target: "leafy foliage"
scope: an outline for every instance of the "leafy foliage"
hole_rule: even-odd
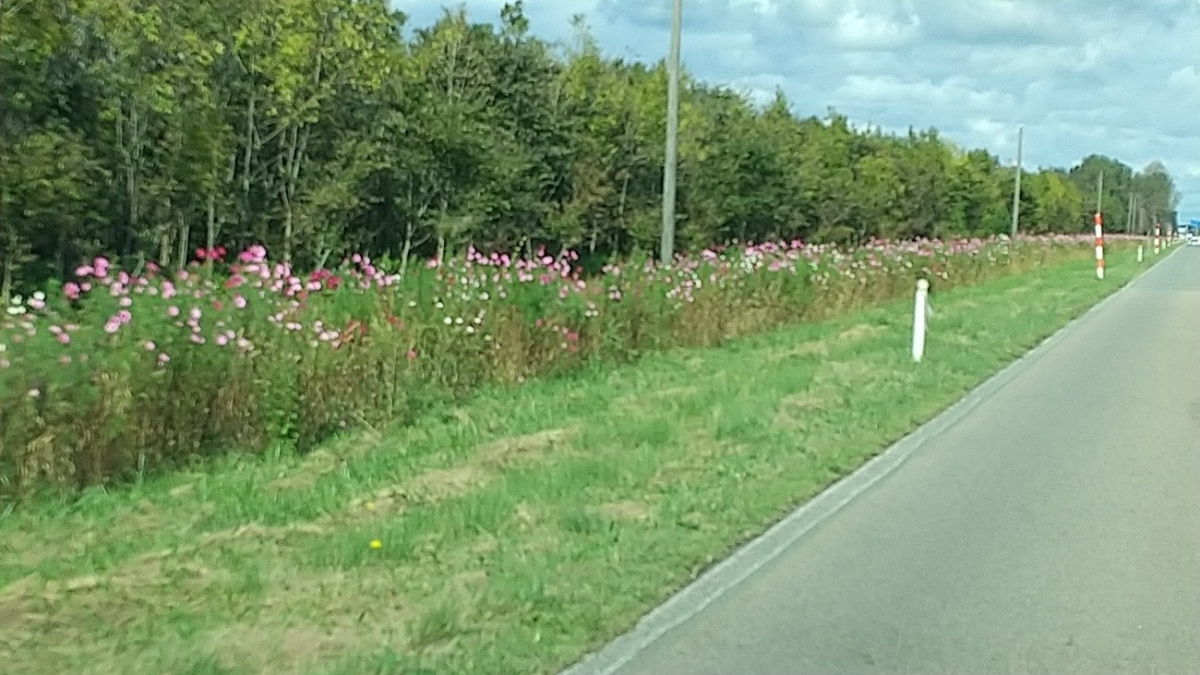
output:
[[[285,260],[316,267],[356,249],[378,257],[443,256],[469,247],[527,253],[538,246],[580,249],[591,266],[611,257],[657,248],[667,74],[663,66],[623,62],[603,55],[580,21],[573,42],[561,50],[531,35],[519,1],[505,6],[495,24],[471,24],[460,9],[409,35],[405,17],[384,0],[219,0],[165,4],[148,0],[10,0],[0,6],[0,253],[4,297],[31,290],[99,254],[132,265],[152,259],[166,269],[185,267],[193,248],[263,243]],[[990,235],[1008,230],[1011,172],[985,151],[956,149],[931,130],[896,136],[853,128],[844,116],[798,119],[782,96],[760,110],[735,93],[685,78],[681,111],[679,241],[692,251],[727,242],[781,240],[857,243],[873,238]],[[1159,163],[1137,173],[1110,158],[1090,157],[1073,169],[1038,171],[1025,182],[1022,205],[1032,232],[1073,232],[1085,229],[1099,172],[1106,174],[1104,205],[1110,228],[1135,230],[1170,214],[1177,198],[1170,177]],[[1129,219],[1130,195],[1137,194],[1137,218]]]

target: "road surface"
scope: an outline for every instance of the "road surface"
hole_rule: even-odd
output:
[[[1200,674],[1200,248],[1177,251],[1052,346],[949,429],[930,440],[898,468],[707,607],[624,660],[615,675],[833,675],[855,673],[934,674]]]

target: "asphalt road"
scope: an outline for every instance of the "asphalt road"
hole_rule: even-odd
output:
[[[1188,248],[1174,253],[1084,322],[950,428],[928,442],[899,467],[699,613],[657,639],[614,672],[620,675],[725,675],[895,673],[1131,675],[1141,673],[1200,674],[1200,248]]]

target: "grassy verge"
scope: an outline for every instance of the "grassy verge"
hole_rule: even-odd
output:
[[[907,300],[823,323],[802,325],[710,350],[681,350],[650,356],[635,366],[587,371],[569,378],[486,392],[469,405],[426,418],[411,428],[357,435],[304,457],[230,459],[208,471],[168,476],[123,492],[89,492],[71,505],[37,504],[0,518],[0,661],[8,673],[104,673],[488,673],[553,672],[620,632],[731,549],[872,456],[1135,275],[1140,268],[1129,248],[1109,251],[1107,281],[1095,281],[1087,257],[971,288],[936,293],[927,360],[918,367],[907,360],[911,308]]]

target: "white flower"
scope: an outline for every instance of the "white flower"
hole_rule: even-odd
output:
[[[451,317],[445,317],[443,321],[444,321],[444,324],[449,325],[453,323],[453,321]]]
[[[454,319],[454,323],[459,325],[463,324],[463,319],[460,317],[458,317]]]
[[[46,297],[44,293],[40,291],[33,292],[33,299],[40,301],[45,301]]]
[[[438,309],[443,309],[444,305],[441,301],[437,301],[434,306]]]
[[[465,330],[467,334],[472,334],[475,332],[475,328],[472,326],[468,325]]]
[[[7,307],[6,313],[12,316],[17,316],[24,313],[24,308],[19,306],[14,306]]]
[[[23,297],[19,295],[14,295],[11,299],[11,304],[15,305],[19,305],[23,304]]]
[[[480,300],[485,301],[489,300],[489,294],[485,291],[480,294]]]

